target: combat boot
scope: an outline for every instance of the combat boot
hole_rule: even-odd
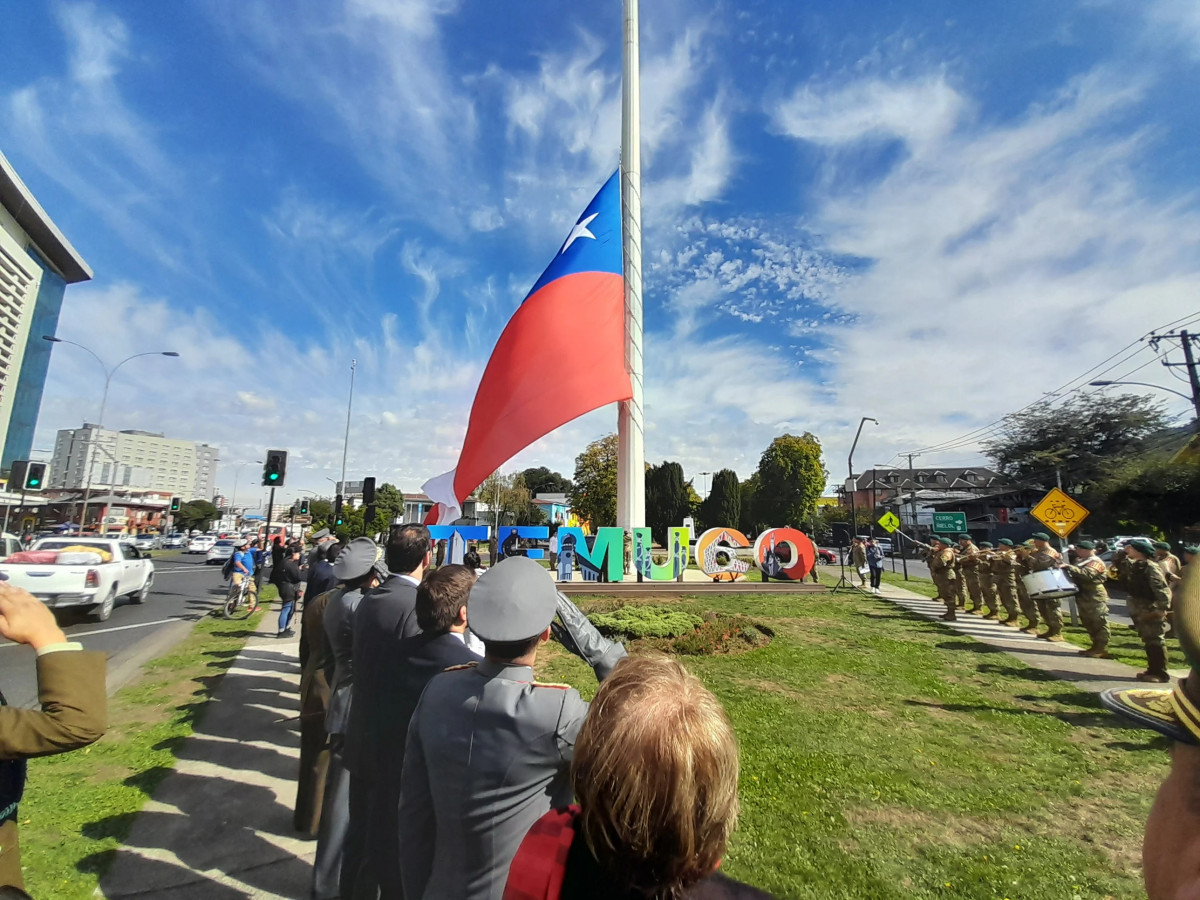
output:
[[[1084,650],[1080,650],[1080,655],[1091,658],[1104,659],[1110,659],[1115,658],[1107,650],[1107,641],[1096,642],[1094,641],[1092,646]]]
[[[1010,615],[999,623],[1002,625],[1016,628],[1020,628],[1019,617],[1016,615]]]
[[[1151,646],[1146,648],[1148,663],[1147,670],[1136,675],[1136,679],[1141,682],[1166,683],[1170,682],[1170,676],[1167,670],[1167,652],[1164,646]]]
[[[1061,634],[1061,629],[1055,629],[1051,628],[1045,633],[1037,636],[1038,638],[1052,642],[1062,642],[1065,640]]]
[[[946,621],[952,622],[957,620],[956,612],[952,609],[941,616],[941,620]]]
[[[1039,625],[1036,621],[1030,621],[1028,625],[1020,629],[1021,632],[1032,635],[1036,635]]]
[[[999,619],[998,613],[990,607],[985,607],[982,616],[985,619]]]

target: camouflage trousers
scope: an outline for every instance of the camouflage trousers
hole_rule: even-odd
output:
[[[1014,619],[1018,616],[1017,591],[1016,583],[1011,572],[997,576],[995,580],[998,597],[1008,617]]]
[[[1056,597],[1048,599],[1040,598],[1036,600],[1037,609],[1048,628],[1047,634],[1057,634],[1061,632],[1063,625],[1060,603],[1061,599]]]
[[[1167,630],[1166,616],[1167,610],[1164,605],[1145,601],[1130,595],[1127,603],[1134,627],[1137,631],[1145,647],[1165,646],[1164,638]]]
[[[1094,646],[1105,646],[1109,643],[1110,632],[1107,620],[1108,610],[1106,594],[1092,594],[1085,591],[1080,591],[1076,598],[1080,619],[1088,633]]]
[[[933,572],[931,576],[937,590],[937,598],[943,601],[948,612],[954,612],[956,607],[956,601],[958,590],[958,579],[948,577],[945,573],[939,573]]]
[[[1039,622],[1037,606],[1029,595],[1019,574],[1015,579],[1017,594],[1017,598],[1021,611],[1027,618],[1030,626],[1036,626]]]
[[[972,570],[965,569],[960,572],[958,580],[957,595],[958,605],[965,608],[968,596],[974,609],[982,608],[983,600],[978,578]]]
[[[990,613],[995,613],[1000,609],[994,577],[989,573],[987,574],[979,574],[976,576],[983,604]]]

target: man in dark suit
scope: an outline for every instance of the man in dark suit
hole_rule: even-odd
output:
[[[354,670],[353,695],[345,741],[345,767],[350,774],[349,825],[343,852],[340,895],[343,900],[373,896],[376,887],[366,857],[370,798],[376,788],[376,779],[391,748],[387,745],[390,724],[386,721],[388,697],[394,688],[394,661],[398,641],[421,633],[416,614],[417,588],[431,562],[432,545],[429,530],[423,525],[410,523],[392,528],[384,553],[390,577],[364,597],[354,620],[353,648]]]
[[[381,734],[386,750],[370,800],[368,823],[368,860],[380,890],[380,900],[403,900],[400,880],[398,807],[406,737],[410,720],[429,679],[450,668],[479,662],[483,659],[464,644],[467,622],[466,608],[469,592],[476,579],[474,571],[467,566],[451,564],[439,568],[425,579],[417,590],[416,615],[422,633],[398,642],[387,677],[392,686],[381,714],[386,729]]]

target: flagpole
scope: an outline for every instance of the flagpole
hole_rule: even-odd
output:
[[[643,409],[643,338],[641,197],[639,21],[638,0],[623,0],[623,67],[621,189],[624,272],[625,283],[626,363],[632,386],[632,399],[620,402],[618,412],[618,474],[617,525],[625,529],[645,525],[644,491],[645,475]]]

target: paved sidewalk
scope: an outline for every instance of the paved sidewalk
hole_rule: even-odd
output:
[[[947,628],[1008,653],[1031,667],[1040,669],[1057,679],[1067,682],[1080,689],[1096,693],[1112,687],[1126,687],[1136,683],[1134,676],[1138,670],[1114,660],[1094,659],[1080,655],[1078,646],[1068,642],[1056,643],[1038,639],[1013,628],[959,610],[956,621],[946,622],[941,619],[946,607],[942,602],[891,584],[884,584],[881,596],[857,589],[866,596],[879,596]],[[1129,620],[1123,615],[1111,623],[1118,627],[1125,627]],[[1187,667],[1170,670],[1175,677],[1187,676]]]
[[[276,617],[269,613],[207,703],[197,731],[179,748],[177,764],[154,791],[101,883],[101,893],[106,898],[148,897],[168,899],[307,898],[315,841],[301,839],[291,827],[298,765],[298,640],[280,640],[266,633],[275,626]]]

